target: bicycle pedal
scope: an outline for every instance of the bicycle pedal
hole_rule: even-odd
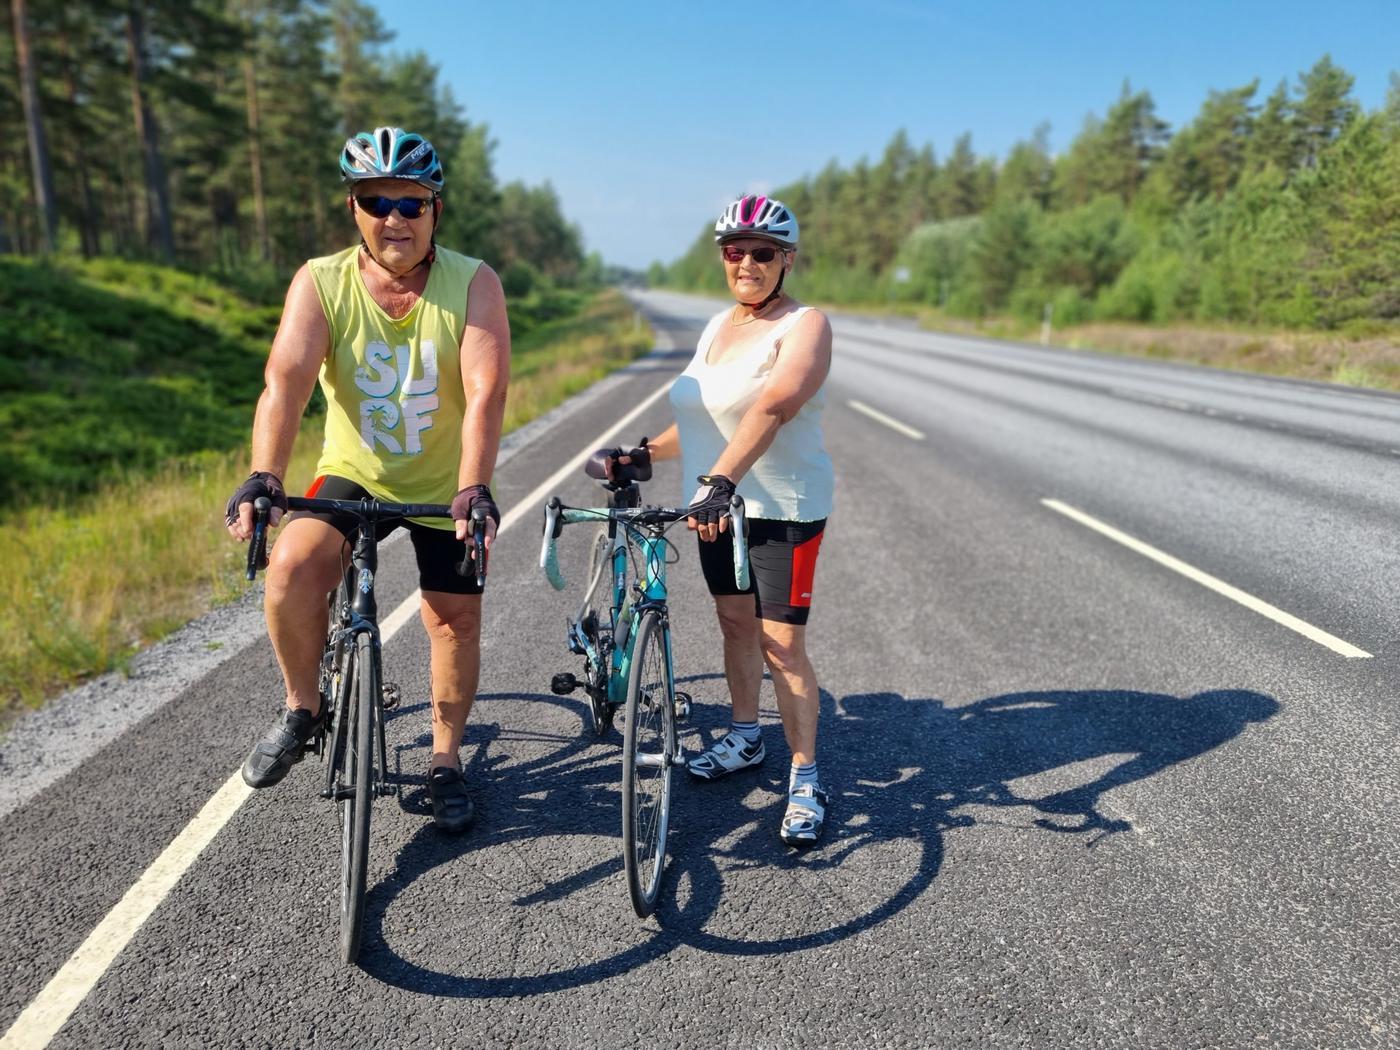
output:
[[[678,723],[688,721],[691,715],[693,702],[691,695],[677,690],[674,694],[674,702],[675,718]]]
[[[397,683],[388,682],[383,684],[381,688],[382,700],[382,707],[386,710],[396,707],[400,702],[402,698],[402,693],[401,689]]]
[[[579,683],[572,673],[567,672],[554,675],[550,683],[551,692],[557,695],[567,695],[573,692]]]

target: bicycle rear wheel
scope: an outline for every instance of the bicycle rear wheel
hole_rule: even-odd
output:
[[[637,915],[644,919],[654,911],[664,870],[671,798],[672,765],[677,751],[673,681],[668,632],[664,619],[655,609],[644,612],[636,626],[632,648],[625,713],[622,799],[624,862],[632,904]]]
[[[352,669],[353,685],[347,692],[349,701],[343,726],[345,777],[340,790],[342,837],[340,948],[343,962],[353,964],[359,953],[366,892],[370,811],[373,793],[374,718],[379,696],[378,662],[371,635],[366,631],[355,636]]]

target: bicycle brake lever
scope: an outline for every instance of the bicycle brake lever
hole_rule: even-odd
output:
[[[559,566],[557,552],[556,540],[562,531],[562,503],[556,495],[550,499],[545,508],[544,532],[539,564],[554,589],[560,591],[565,590],[565,580]]]
[[[254,528],[249,543],[246,572],[246,578],[250,581],[255,580],[258,569],[265,569],[268,564],[266,552],[266,535],[271,506],[271,502],[266,496],[260,496],[254,502]]]

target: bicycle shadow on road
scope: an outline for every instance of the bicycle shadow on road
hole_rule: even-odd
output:
[[[400,853],[395,874],[371,892],[363,968],[384,982],[433,995],[481,997],[531,995],[584,985],[618,975],[683,946],[728,955],[772,956],[829,944],[873,928],[909,907],[933,883],[943,863],[948,832],[1007,822],[1032,833],[1080,836],[1089,848],[1133,825],[1113,810],[1103,795],[1214,750],[1280,710],[1276,699],[1248,690],[1220,689],[1184,698],[1132,690],[1042,691],[1007,694],[961,705],[883,691],[822,698],[822,771],[832,800],[825,843],[805,854],[787,850],[776,837],[786,792],[787,752],[776,717],[765,711],[764,735],[771,753],[762,769],[705,785],[678,776],[672,814],[671,860],[655,922],[636,926],[642,939],[609,957],[575,963],[566,958],[551,972],[472,976],[436,971],[396,954],[379,925],[394,896],[432,869],[472,851],[556,836],[610,836],[618,841],[613,858],[574,871],[562,862],[511,902],[520,906],[568,909],[571,897],[600,885],[625,901],[620,858],[620,755],[583,730],[579,704],[548,695],[498,694],[491,699],[556,704],[579,717],[580,733],[521,733],[487,722],[468,728],[469,779],[488,795],[485,820],[464,839],[447,840],[426,826]],[[727,709],[704,704],[682,740],[688,751],[697,751],[727,730]],[[821,910],[792,905],[804,893],[820,893],[823,880],[838,880]],[[530,752],[522,762],[511,751]]]

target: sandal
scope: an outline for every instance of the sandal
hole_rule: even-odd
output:
[[[822,835],[828,795],[818,784],[800,784],[789,792],[788,803],[780,829],[780,836],[785,844],[794,848],[805,848],[814,845]]]
[[[732,731],[707,750],[687,763],[689,773],[702,780],[716,780],[738,770],[758,766],[766,756],[762,738],[751,743]]]

